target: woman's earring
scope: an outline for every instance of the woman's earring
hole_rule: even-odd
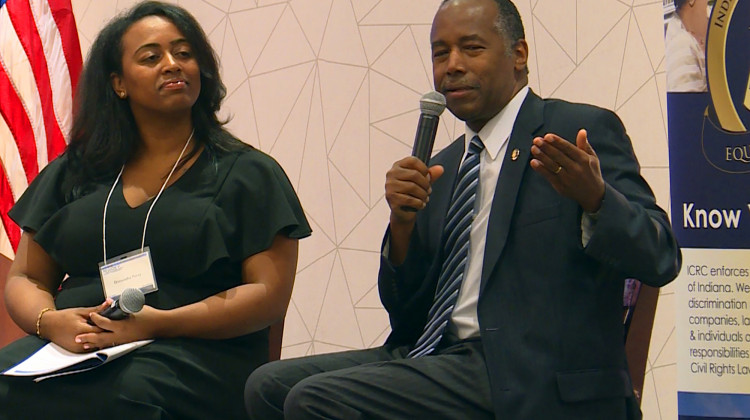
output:
[[[118,92],[120,93],[118,94],[120,98],[124,99],[126,95],[127,94],[123,91],[120,91],[122,92]]]

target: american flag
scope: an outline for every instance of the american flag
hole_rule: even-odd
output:
[[[2,168],[0,175],[0,254],[12,259],[22,232],[6,214],[41,169],[64,150],[72,123],[73,96],[82,64],[80,46],[70,0],[0,0],[0,161]]]

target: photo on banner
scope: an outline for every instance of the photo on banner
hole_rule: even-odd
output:
[[[677,280],[677,370],[678,414],[680,420],[707,420],[750,418],[750,48],[750,0],[664,0],[665,66],[667,82],[667,101],[672,225],[683,251],[683,268]]]

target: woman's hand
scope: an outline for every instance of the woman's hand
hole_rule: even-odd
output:
[[[136,341],[154,338],[154,327],[157,323],[157,317],[162,311],[149,306],[144,306],[140,311],[121,320],[112,320],[100,315],[99,312],[111,304],[111,300],[108,299],[94,311],[90,311],[86,315],[96,327],[96,331],[83,331],[75,336],[75,341],[87,351],[115,346]]]
[[[46,338],[69,351],[79,353],[94,350],[91,346],[87,347],[83,345],[84,343],[77,341],[77,337],[82,334],[101,333],[103,330],[99,327],[88,323],[90,313],[102,311],[107,306],[106,302],[96,307],[74,308],[48,311],[43,314],[39,324],[41,337]]]

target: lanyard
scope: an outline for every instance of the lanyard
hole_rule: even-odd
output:
[[[169,182],[169,180],[174,172],[194,134],[194,129],[193,129],[176,161],[148,210],[144,223],[143,231],[142,235],[141,252],[143,252],[147,227],[151,211]],[[107,210],[110,199],[115,187],[119,181],[124,170],[124,165],[123,165],[116,178],[109,192],[104,206],[103,217],[103,249],[104,263],[107,263],[106,238],[106,222]]]

